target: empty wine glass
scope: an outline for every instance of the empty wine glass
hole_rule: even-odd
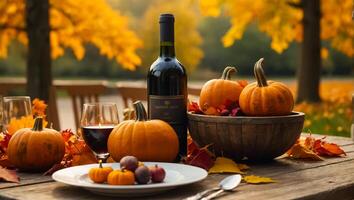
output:
[[[3,103],[2,101],[3,107],[3,122],[5,127],[14,119],[19,119],[23,117],[31,115],[31,100],[29,96],[5,96],[7,97],[3,97]]]
[[[115,125],[119,124],[118,112],[117,107],[115,103],[85,103],[83,109],[80,123],[82,131],[82,135],[84,140],[88,146],[94,153],[98,160],[102,160],[102,162],[106,162],[106,161],[109,156],[107,145],[108,138]]]

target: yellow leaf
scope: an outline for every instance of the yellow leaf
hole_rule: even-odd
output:
[[[277,182],[272,179],[267,177],[263,177],[252,175],[250,175],[248,176],[243,177],[243,180],[248,183],[251,184],[255,184],[268,183],[272,183]]]
[[[240,165],[240,166],[233,161],[233,160],[223,157],[217,157],[213,167],[209,169],[209,174],[216,173],[234,173],[243,174],[245,173],[241,171],[240,167],[244,169],[245,169],[249,166],[245,165]]]

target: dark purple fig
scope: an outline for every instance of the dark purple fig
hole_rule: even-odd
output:
[[[146,184],[150,181],[151,177],[151,175],[148,167],[144,166],[139,166],[135,171],[135,178],[137,183],[142,184]]]
[[[164,179],[166,174],[165,170],[161,167],[160,167],[157,165],[153,166],[150,166],[149,169],[151,174],[151,178],[152,182],[157,182],[155,183],[162,182]]]
[[[122,168],[126,168],[124,169],[129,170],[133,172],[137,169],[138,165],[138,159],[136,157],[132,156],[127,156],[123,157],[120,161],[120,167]]]

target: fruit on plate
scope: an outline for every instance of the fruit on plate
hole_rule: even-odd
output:
[[[111,185],[133,185],[135,184],[135,180],[134,173],[130,171],[123,168],[124,169],[119,170],[115,170],[110,173],[109,174],[107,178],[107,183]]]
[[[150,166],[149,169],[151,174],[151,178],[152,182],[158,183],[163,181],[165,177],[166,173],[165,171],[161,166],[160,168],[157,164],[154,166]]]
[[[22,170],[27,171],[44,171],[49,169],[55,164],[60,162],[64,156],[65,150],[65,146],[64,141],[60,133],[53,129],[47,128],[43,128],[43,118],[38,116],[35,120],[33,128],[23,128],[15,132],[11,138],[8,145],[7,154],[10,161],[14,166]]]
[[[140,101],[134,102],[134,107],[136,115],[136,120],[130,120],[124,121],[115,127],[108,138],[108,151],[114,160],[119,161],[123,156],[130,155],[137,157],[140,161],[149,161],[172,162],[178,154],[179,144],[177,136],[175,132],[171,126],[162,120],[148,120],[144,106]]]
[[[134,156],[124,156],[120,161],[120,167],[123,168],[124,168],[133,172],[138,168],[139,164],[139,163],[138,159]]]
[[[220,79],[214,79],[210,80],[204,84],[201,90],[199,101],[199,104],[203,112],[208,115],[219,115],[216,109],[220,106],[224,104],[228,101],[237,102],[239,99],[240,94],[244,87],[243,85],[239,84],[239,82],[231,80],[231,73],[237,72],[235,67],[226,67],[224,70],[222,75]]]
[[[286,115],[290,114],[294,106],[294,99],[292,94],[290,90],[287,86],[282,83],[273,81],[267,81],[263,69],[263,65],[264,59],[262,58],[255,63],[254,70],[254,74],[257,81],[246,86],[241,92],[239,101],[240,107],[243,113],[250,116],[267,116]]]
[[[110,167],[104,167],[102,166],[102,162],[103,161],[99,160],[99,167],[97,168],[91,168],[89,171],[88,175],[91,180],[96,183],[103,183],[107,181],[107,179],[108,175],[114,170]]]
[[[140,184],[146,184],[150,181],[151,177],[151,175],[148,167],[144,166],[140,166],[135,170],[134,174],[135,172],[135,178],[137,183]]]

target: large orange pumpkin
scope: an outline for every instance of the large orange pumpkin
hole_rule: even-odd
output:
[[[108,150],[110,154],[115,161],[119,161],[123,157],[129,155],[137,157],[140,161],[152,161],[173,162],[178,153],[179,147],[178,138],[173,128],[165,122],[161,120],[147,120],[147,117],[145,109],[143,105],[140,101],[134,102],[134,107],[136,115],[136,120],[130,120],[124,121],[115,127],[112,131],[108,139]]]
[[[262,58],[258,61],[257,61],[254,67],[254,74],[256,78],[257,82],[252,83],[246,86],[241,93],[239,101],[240,107],[243,113],[247,115],[254,116],[267,116],[282,115],[286,115],[290,114],[294,106],[294,101],[293,96],[290,90],[287,86],[282,83],[273,81],[267,81],[262,67],[264,59]]]
[[[15,132],[11,138],[9,142],[7,151],[8,157],[11,163],[16,167],[22,170],[27,171],[39,171],[46,170],[50,168],[55,164],[60,162],[64,156],[65,150],[65,146],[64,141],[60,133],[56,130],[47,128],[43,128],[43,119],[40,117],[36,117],[33,128],[23,128]]]
[[[236,72],[236,67],[226,67],[224,70],[222,75],[220,79],[214,79],[210,80],[204,84],[201,90],[199,101],[200,108],[207,114],[212,115],[217,115],[216,109],[220,106],[225,104],[227,101],[236,102],[239,100],[239,96],[244,87],[236,81],[232,81],[230,77],[232,72]]]

